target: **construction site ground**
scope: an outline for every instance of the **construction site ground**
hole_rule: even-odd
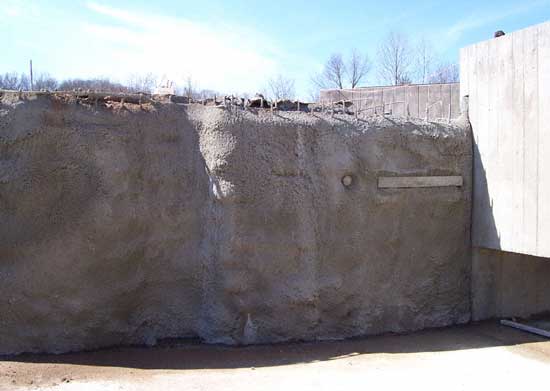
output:
[[[512,390],[546,387],[550,370],[550,343],[547,339],[500,325],[496,320],[469,325],[422,331],[405,335],[385,335],[341,341],[296,343],[239,347],[207,345],[192,341],[166,341],[154,347],[120,347],[96,351],[53,355],[31,354],[0,358],[0,390],[163,390],[263,390],[344,390],[361,389],[386,390],[390,389],[455,390],[493,389]]]

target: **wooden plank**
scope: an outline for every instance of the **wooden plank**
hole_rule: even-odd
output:
[[[463,186],[463,176],[435,176],[399,177],[378,177],[378,188],[416,188],[439,187],[459,187]]]

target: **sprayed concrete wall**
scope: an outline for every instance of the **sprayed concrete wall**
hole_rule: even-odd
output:
[[[550,310],[550,261],[550,207],[548,201],[550,194],[550,172],[547,168],[550,163],[550,135],[548,131],[550,96],[550,22],[539,25],[465,48],[461,52],[461,95],[469,95],[469,115],[474,137],[474,193],[472,232],[473,251],[472,286],[473,319],[512,316],[526,316]]]
[[[350,89],[328,89],[320,91],[320,103],[325,105],[344,100],[353,102],[352,112],[356,108],[368,115],[390,113],[394,116],[418,118],[433,120],[443,120],[456,119],[461,115],[460,104],[460,83],[445,83],[443,84],[409,85],[403,86],[365,87]]]
[[[388,332],[402,332],[465,322],[470,319],[470,234],[471,148],[469,128],[465,121],[450,125],[377,118],[367,121],[349,116],[323,116],[301,113],[237,112],[211,107],[166,104],[93,106],[64,96],[4,94],[0,110],[0,353],[79,350],[118,344],[149,343],[168,337],[198,337],[206,341],[232,344],[339,338]],[[377,188],[380,176],[462,176],[464,185],[423,188]]]

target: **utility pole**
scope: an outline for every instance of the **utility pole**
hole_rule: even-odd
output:
[[[33,88],[33,75],[32,58],[30,61],[30,89],[32,92]]]

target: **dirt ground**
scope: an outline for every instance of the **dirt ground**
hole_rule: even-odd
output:
[[[0,358],[0,390],[7,390],[182,390],[295,390],[389,389],[458,390],[483,389],[516,390],[547,386],[550,372],[550,341],[502,326],[495,322],[485,322],[466,326],[424,331],[407,335],[388,335],[344,341],[236,347],[203,345],[189,341],[167,341],[153,348],[129,347],[60,355],[25,355]]]

